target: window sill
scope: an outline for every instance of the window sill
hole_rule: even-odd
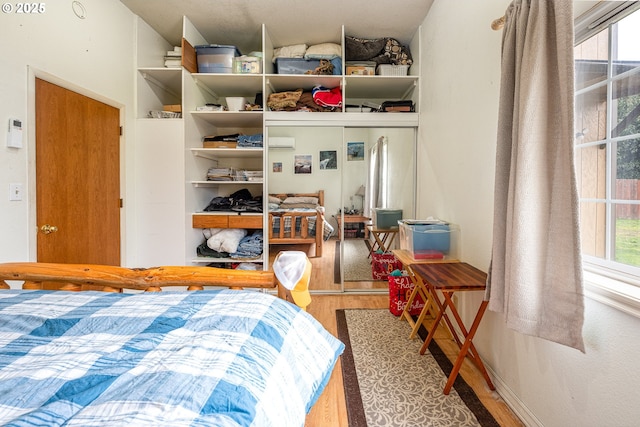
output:
[[[617,309],[633,316],[640,318],[640,287],[632,281],[622,277],[616,277],[613,275],[605,275],[597,269],[589,268],[585,266],[584,275],[584,289],[586,297]]]

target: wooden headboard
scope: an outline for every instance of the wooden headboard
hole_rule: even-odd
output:
[[[17,262],[17,263],[0,263],[0,289],[8,289],[7,280],[24,281],[22,289],[43,289],[43,283],[54,283],[61,284],[60,290],[79,291],[87,289],[114,292],[120,292],[124,289],[138,290],[155,292],[161,291],[163,287],[185,286],[190,290],[202,290],[206,286],[221,286],[234,289],[251,288],[276,289],[277,283],[275,275],[272,271],[235,270],[200,266],[167,266],[139,269],[105,265]]]
[[[274,196],[282,200],[288,197],[314,197],[318,198],[318,203],[320,206],[324,206],[324,190],[320,190],[316,193],[278,193],[270,194],[270,196]]]

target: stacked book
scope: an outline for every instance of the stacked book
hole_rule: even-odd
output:
[[[172,51],[167,51],[164,57],[164,66],[168,68],[180,68],[182,60],[181,61],[182,51],[181,47],[175,46]]]

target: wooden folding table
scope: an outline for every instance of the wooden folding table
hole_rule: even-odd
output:
[[[369,256],[375,252],[379,249],[383,252],[385,252],[389,250],[395,238],[399,231],[399,227],[391,228],[379,228],[373,225],[367,225],[366,227],[373,236],[375,240],[371,248]]]
[[[402,249],[396,249],[391,251],[397,259],[402,263],[404,269],[407,273],[413,283],[414,287],[408,299],[400,318],[407,320],[412,329],[408,339],[415,338],[421,325],[428,329],[426,322],[425,324],[426,317],[429,312],[436,313],[438,310],[428,289],[421,278],[415,274],[412,267],[416,264],[427,264],[440,263],[459,262],[458,260],[450,259],[423,259],[417,260],[411,256],[409,251]],[[413,301],[419,296],[426,305],[416,320],[411,316],[410,311]]]
[[[444,389],[444,394],[449,394],[451,388],[466,356],[468,355],[482,374],[491,390],[496,390],[473,344],[472,340],[478,328],[489,301],[483,300],[469,330],[467,330],[452,300],[454,292],[475,291],[485,291],[487,274],[464,262],[457,263],[415,264],[411,266],[415,275],[419,277],[427,288],[437,309],[433,324],[420,350],[420,354],[424,354],[433,338],[440,321],[444,317],[447,324],[460,349]],[[450,310],[463,336],[459,337],[457,331],[453,328],[446,310]],[[442,294],[443,299],[441,301],[438,293]]]

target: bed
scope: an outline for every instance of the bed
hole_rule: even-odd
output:
[[[269,195],[269,243],[282,245],[293,244],[314,244],[316,257],[322,257],[323,241],[330,237],[333,231],[332,227],[326,222],[324,214],[324,189],[314,193],[281,193]]]
[[[320,395],[344,346],[302,309],[261,289],[275,290],[277,282],[272,272],[227,270],[208,267],[161,267],[143,270],[108,266],[25,263],[0,263],[0,425],[95,426],[134,425],[173,426],[303,426],[306,414]],[[65,284],[63,290],[43,290],[52,282]],[[173,286],[190,287],[193,291],[161,289]],[[81,288],[102,290],[73,291]]]

